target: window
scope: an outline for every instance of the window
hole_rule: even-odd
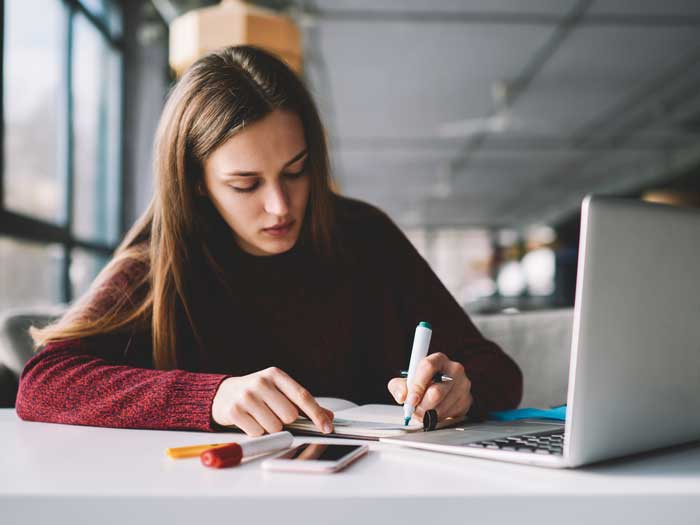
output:
[[[65,76],[61,48],[66,39],[66,14],[61,2],[48,2],[43,16],[35,17],[36,2],[15,0],[5,1],[3,89],[4,129],[4,204],[6,209],[54,223],[64,222],[65,181],[64,158],[65,145],[60,144],[65,133]]]
[[[72,49],[73,127],[74,154],[73,158],[74,188],[73,222],[75,235],[83,239],[112,243],[118,239],[118,208],[120,160],[119,136],[120,128],[121,57],[83,15],[77,14],[74,18],[74,44]]]
[[[2,235],[0,239],[0,262],[1,266],[0,275],[0,310],[20,304],[54,304],[62,300],[61,285],[61,270],[63,262],[63,250],[60,244],[52,243],[39,243],[21,240]]]
[[[114,0],[3,0],[2,5],[2,102],[0,114],[2,125],[2,153],[0,165],[0,307],[69,301],[84,291],[107,260],[121,236],[123,44],[121,40],[122,14],[120,5]]]

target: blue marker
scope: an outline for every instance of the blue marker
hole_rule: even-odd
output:
[[[426,357],[428,353],[432,333],[431,326],[428,322],[421,321],[416,328],[410,360],[406,385],[407,385],[407,391],[414,380],[418,365],[422,359]],[[414,406],[404,403],[404,424],[407,426],[415,410]]]

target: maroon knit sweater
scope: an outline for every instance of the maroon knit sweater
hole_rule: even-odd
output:
[[[317,396],[341,397],[359,403],[393,403],[385,384],[408,364],[415,326],[421,321],[430,321],[433,331],[430,352],[443,352],[463,365],[472,384],[474,405],[469,415],[479,417],[487,411],[513,408],[520,402],[523,378],[517,366],[497,345],[483,338],[460,307],[399,229],[382,212],[364,203],[338,197],[336,204],[337,221],[334,237],[342,248],[342,256],[330,262],[320,260],[300,245],[280,256],[252,257],[233,247],[230,252],[223,251],[229,286],[221,286],[210,276],[201,276],[199,288],[192,290],[193,312],[203,327],[203,343],[197,346],[186,322],[179,321],[178,369],[166,371],[153,369],[150,332],[136,331],[50,344],[28,362],[22,374],[16,404],[17,413],[24,420],[125,428],[217,430],[211,418],[211,405],[220,382],[227,377],[244,375],[276,365]],[[108,286],[114,297],[125,289],[126,284],[145,271],[143,265],[127,264]]]

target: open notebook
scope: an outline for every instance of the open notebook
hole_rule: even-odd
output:
[[[335,398],[326,398],[320,397],[315,400],[322,406],[334,412],[334,432],[329,436],[347,437],[376,440],[382,437],[392,437],[423,430],[423,425],[412,420],[408,426],[404,426],[403,409],[401,405],[394,405],[372,404],[359,406],[349,401]],[[319,432],[311,421],[305,418],[299,418],[294,422],[284,427],[293,432],[328,436]],[[437,429],[452,425],[462,420],[448,419],[437,424]]]

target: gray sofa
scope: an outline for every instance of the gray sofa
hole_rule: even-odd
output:
[[[571,309],[560,309],[525,313],[472,316],[473,321],[486,337],[498,343],[520,366],[524,375],[524,395],[521,407],[548,407],[565,403],[568,377],[569,354],[573,314]],[[24,365],[33,353],[33,346],[27,330],[32,324],[42,326],[58,316],[63,311],[60,307],[9,310],[0,315],[0,407],[14,406],[18,377]]]
[[[521,406],[546,408],[566,403],[570,351],[573,321],[573,308],[565,308],[512,314],[476,315],[470,317],[485,337],[498,343],[516,362],[521,368],[524,378],[524,390]]]
[[[6,310],[0,313],[0,407],[10,407],[14,406],[18,384],[18,379],[24,365],[34,353],[33,343],[28,331],[31,326],[45,326],[61,315],[64,310],[63,306],[48,306],[44,307],[22,308]]]

